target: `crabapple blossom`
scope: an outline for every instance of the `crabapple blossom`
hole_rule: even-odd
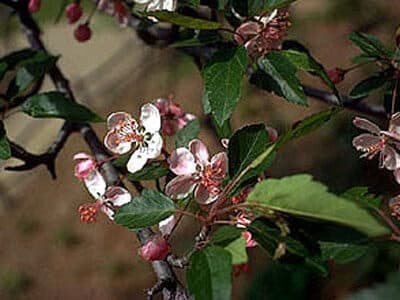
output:
[[[79,162],[75,165],[74,174],[78,179],[83,180],[88,177],[93,170],[95,170],[97,163],[94,157],[88,154],[84,153],[78,153],[73,156],[74,160]]]
[[[72,24],[76,22],[81,18],[82,14],[83,14],[82,9],[79,3],[72,3],[68,5],[65,10],[69,23]]]
[[[105,137],[104,142],[105,146],[112,152],[118,154],[126,154],[133,148],[134,150],[127,164],[127,168],[129,172],[134,173],[142,169],[148,160],[158,157],[161,153],[163,145],[163,140],[159,132],[161,127],[161,120],[159,111],[154,105],[149,103],[142,106],[141,109],[140,122],[138,122],[129,114],[125,112],[119,112],[113,113],[107,118],[107,123],[109,131]]]
[[[80,214],[80,218],[82,222],[88,223],[92,223],[96,221],[99,210],[107,215],[113,221],[113,216],[116,209],[130,202],[131,200],[131,196],[129,192],[125,189],[121,187],[115,186],[106,187],[106,183],[103,177],[98,170],[92,170],[88,176],[83,180],[89,192],[95,199],[95,203],[90,203],[84,204],[79,206],[78,210]]]
[[[243,231],[245,232],[242,232],[242,235],[246,242],[246,247],[248,248],[252,247],[256,247],[257,246],[257,242],[252,238],[252,236],[251,232],[247,231]]]
[[[210,204],[216,200],[221,192],[221,184],[226,175],[228,164],[228,160],[226,152],[221,152],[213,156],[210,161],[207,148],[200,140],[194,139],[189,144],[189,149],[182,147],[175,150],[168,159],[169,167],[171,171],[175,173],[177,177],[171,180],[166,187],[166,194],[171,197],[176,198],[183,198],[194,190],[194,196],[197,202],[201,204]]]
[[[161,117],[162,121],[162,131],[164,135],[172,136],[180,129],[181,129],[189,122],[195,119],[194,115],[187,113],[177,104],[170,98],[166,99],[164,98],[160,98],[154,101],[154,105],[157,107],[160,112]]]
[[[79,42],[84,42],[88,41],[91,37],[92,33],[88,23],[84,23],[86,24],[81,24],[75,29],[74,34],[75,39]]]
[[[148,261],[163,260],[168,254],[170,250],[170,246],[166,239],[158,235],[156,235],[151,238],[140,248],[139,247],[138,253],[142,258]]]

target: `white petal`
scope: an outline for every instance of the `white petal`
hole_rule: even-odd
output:
[[[147,156],[147,158],[152,159],[157,157],[160,156],[162,150],[163,144],[163,140],[160,134],[158,133],[154,133],[149,141],[147,141],[148,146],[141,151],[144,151]]]
[[[169,235],[174,227],[177,221],[174,215],[171,216],[159,222],[159,229],[162,235],[165,236]]]
[[[119,207],[124,205],[130,202],[131,200],[131,194],[125,189],[121,187],[116,186],[112,186],[107,189],[107,190],[105,194],[106,200],[112,202],[113,205]]]
[[[108,207],[104,205],[102,205],[101,209],[103,213],[104,213],[112,220],[114,220],[113,215],[114,215],[114,211]]]
[[[196,172],[196,166],[195,159],[192,153],[187,149],[183,147],[181,147],[172,152],[168,160],[170,170],[176,174],[177,175],[191,175]]]
[[[90,194],[96,199],[97,199],[102,196],[103,196],[106,190],[106,184],[105,180],[99,171],[95,170],[93,170],[84,180],[84,182]]]
[[[149,103],[144,105],[143,105],[141,109],[141,115],[140,117],[141,123],[147,132],[154,133],[159,131],[161,127],[161,119],[159,111],[155,105]]]
[[[133,153],[129,160],[127,164],[127,169],[130,173],[134,173],[142,169],[145,165],[148,159],[148,157],[145,152],[143,152],[142,153],[141,148],[139,148]]]

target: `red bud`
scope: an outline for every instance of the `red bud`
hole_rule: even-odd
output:
[[[39,11],[41,6],[41,0],[30,0],[28,5],[28,9],[30,13],[35,13]]]
[[[147,243],[140,248],[139,248],[138,252],[140,256],[144,259],[148,261],[162,260],[166,257],[170,250],[170,246],[166,240],[162,237],[158,235],[157,235],[152,238],[146,242]]]
[[[70,24],[77,22],[81,17],[83,13],[81,7],[79,3],[70,3],[66,8],[65,12]]]
[[[88,24],[81,24],[75,29],[74,34],[75,39],[79,42],[84,42],[90,39],[92,33],[90,28]]]
[[[335,68],[327,71],[328,75],[334,84],[337,84],[343,81],[347,72],[346,70],[339,68]]]

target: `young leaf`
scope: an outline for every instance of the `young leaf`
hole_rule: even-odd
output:
[[[390,80],[388,76],[384,74],[380,73],[378,73],[359,82],[352,90],[349,95],[350,98],[355,99],[360,99],[366,97],[375,90],[379,89],[381,87],[389,80]]]
[[[163,194],[153,190],[146,189],[142,191],[140,196],[136,197],[129,203],[120,208],[116,213],[114,217],[116,223],[131,229],[138,229],[151,226],[172,215],[175,211],[175,206],[174,202]]]
[[[226,250],[217,246],[212,246],[201,249],[190,256],[189,266],[186,272],[186,279],[189,291],[195,298],[197,300],[229,300],[231,297],[231,290],[232,284],[231,280],[232,262],[231,254]]]
[[[349,35],[349,39],[355,44],[366,54],[371,57],[380,58],[391,58],[394,52],[386,48],[382,42],[374,36],[368,34],[357,32],[353,32]]]
[[[343,244],[331,242],[320,242],[320,245],[322,253],[322,257],[327,260],[334,260],[335,263],[340,264],[347,264],[359,259],[367,253],[369,249],[369,247],[365,245],[347,244]]]
[[[248,258],[246,248],[246,243],[245,239],[241,236],[240,237],[230,243],[226,246],[223,248],[226,250],[231,254],[232,260],[232,264],[234,265],[247,263],[248,262]]]
[[[4,130],[4,125],[2,121],[0,121],[0,159],[5,160],[9,159],[11,156],[11,150],[10,145],[7,138],[5,128]]]
[[[169,171],[167,166],[164,164],[160,162],[154,162],[152,163],[147,165],[142,169],[141,170],[134,173],[128,175],[127,179],[130,181],[140,181],[153,180],[158,179],[167,175]]]
[[[187,147],[190,141],[197,138],[200,132],[200,123],[199,119],[194,119],[183,127],[183,128],[176,133],[175,138],[175,148],[183,147]]]
[[[344,192],[341,196],[342,197],[355,202],[363,206],[371,208],[379,208],[382,201],[382,198],[369,193],[367,187],[354,187]]]
[[[307,98],[301,86],[300,82],[296,76],[296,68],[285,55],[276,51],[268,53],[265,57],[258,60],[258,64],[260,69],[272,77],[279,89],[277,93],[279,95],[283,95],[284,98],[290,102],[301,105],[306,106],[307,104]]]
[[[221,24],[216,22],[200,19],[182,15],[176,12],[166,11],[152,11],[145,14],[147,16],[152,16],[163,22],[168,22],[172,24],[188,28],[202,30],[215,30],[220,28]]]
[[[247,60],[246,50],[242,47],[234,47],[236,48],[224,49],[217,52],[213,57],[210,63],[205,66],[202,73],[205,89],[205,96],[209,103],[209,107],[218,125],[222,126],[226,120],[228,120],[237,104],[239,100],[241,91],[241,83],[245,71]]]
[[[85,122],[103,122],[104,120],[96,114],[84,106],[71,101],[62,93],[53,91],[34,95],[28,98],[21,106],[23,112],[35,118],[60,118],[72,121]]]
[[[266,208],[298,216],[336,223],[348,226],[356,229],[372,237],[382,236],[390,233],[390,230],[371,215],[364,209],[360,207],[355,203],[328,192],[327,188],[322,184],[312,180],[312,176],[305,174],[301,174],[278,179],[268,179],[256,185],[254,189],[247,198],[248,203],[256,203]]]

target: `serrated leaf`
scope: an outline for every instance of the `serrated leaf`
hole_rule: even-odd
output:
[[[258,64],[259,68],[270,76],[276,82],[276,86],[280,88],[277,92],[278,95],[283,95],[284,98],[290,102],[300,105],[307,106],[307,98],[301,86],[300,82],[296,76],[296,68],[289,60],[285,55],[276,51],[268,53],[265,57],[258,60]]]
[[[367,253],[369,249],[369,247],[365,245],[360,245],[343,243],[343,244],[339,243],[329,242],[320,242],[320,245],[322,253],[322,257],[327,260],[334,260],[335,263],[340,264],[347,264],[359,259]]]
[[[247,198],[248,203],[256,203],[266,208],[298,216],[324,221],[336,223],[354,228],[372,237],[382,236],[390,233],[390,230],[376,219],[364,209],[353,202],[330,193],[324,185],[318,182],[312,180],[312,176],[305,174],[301,174],[278,179],[268,179],[256,185],[254,189]]]
[[[145,14],[147,16],[151,16],[156,17],[159,21],[166,22],[176,25],[188,28],[202,30],[215,30],[221,28],[222,25],[219,23],[201,19],[191,17],[179,14],[180,13],[169,11],[152,11]]]
[[[349,39],[355,44],[366,54],[371,57],[382,58],[391,58],[394,52],[386,48],[384,44],[378,39],[374,36],[368,34],[357,32],[353,32],[349,35]]]
[[[346,191],[341,195],[342,197],[355,202],[361,205],[372,208],[379,208],[381,204],[382,200],[382,197],[378,197],[374,195],[369,193],[367,187],[354,187]]]
[[[103,122],[104,120],[96,114],[84,106],[77,103],[73,102],[60,92],[53,91],[34,95],[28,98],[21,106],[23,112],[35,118],[62,118],[70,121],[85,122]]]
[[[154,162],[152,163],[147,165],[142,169],[141,170],[134,173],[129,174],[126,178],[130,181],[138,181],[155,180],[165,176],[168,174],[169,170],[167,165],[160,162]]]
[[[242,47],[234,47],[236,48],[222,49],[216,53],[208,64],[204,68],[202,73],[205,89],[205,96],[208,101],[211,112],[219,126],[223,125],[225,121],[229,119],[235,108],[240,98],[241,90],[241,83],[245,71],[247,60],[247,55],[246,50]]]
[[[212,243],[223,247],[227,245],[240,237],[242,232],[240,229],[235,226],[230,226],[227,225],[219,227],[215,232],[213,232],[211,239]]]
[[[175,138],[175,148],[183,147],[187,147],[190,141],[197,138],[200,132],[200,123],[199,119],[194,119],[188,123],[181,129],[176,133]]]
[[[232,284],[231,280],[232,262],[231,254],[226,250],[217,246],[210,246],[200,250],[191,255],[188,268],[186,272],[186,279],[189,291],[195,298],[197,300],[229,300],[231,297],[231,292]]]
[[[119,209],[114,216],[114,219],[116,223],[130,229],[138,229],[151,226],[157,224],[162,220],[172,215],[175,211],[175,206],[174,202],[163,194],[153,190],[146,189],[142,191],[140,196],[136,197],[129,203]]]
[[[388,76],[381,73],[379,73],[365,79],[358,83],[352,90],[349,95],[350,98],[355,99],[360,99],[366,97],[372,92],[380,88],[389,80],[390,80]]]
[[[6,131],[5,131],[3,122],[0,119],[0,159],[5,160],[11,158],[11,150],[10,145],[7,138]]]
[[[224,249],[228,251],[231,255],[232,259],[232,264],[234,265],[243,264],[248,262],[248,258],[246,248],[246,243],[245,239],[241,236],[224,247]]]

